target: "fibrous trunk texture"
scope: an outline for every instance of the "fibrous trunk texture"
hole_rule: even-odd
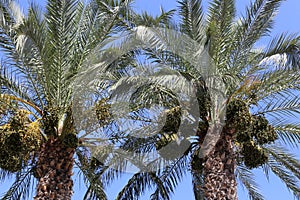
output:
[[[212,153],[205,159],[204,166],[204,175],[205,179],[204,183],[204,194],[206,200],[237,200],[237,185],[235,175],[235,169],[236,167],[234,150],[233,145],[233,140],[232,135],[227,134],[223,133],[222,134]]]
[[[59,139],[50,139],[42,145],[38,160],[36,171],[37,176],[39,180],[37,187],[37,193],[34,199],[37,200],[70,200],[73,193],[72,187],[73,187],[72,175],[72,171],[74,163],[74,159],[73,157],[75,150],[71,148],[64,147]]]

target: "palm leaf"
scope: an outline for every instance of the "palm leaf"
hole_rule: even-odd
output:
[[[277,148],[276,150],[278,154],[278,150],[279,150],[280,154],[276,156],[272,155],[275,154],[274,149],[270,151],[269,150],[270,154],[268,163],[266,164],[270,169],[286,186],[294,195],[296,199],[300,197],[299,178],[296,177],[299,176],[299,165],[298,161],[294,160],[293,156],[287,154]],[[295,164],[297,168],[291,170],[291,166],[296,167],[294,166]],[[294,176],[296,172],[297,176]],[[268,149],[265,150],[268,151]]]
[[[232,28],[233,20],[235,16],[235,5],[233,0],[213,0],[209,6],[208,21],[208,39],[210,44],[209,49],[210,54],[215,62],[215,63],[220,70],[228,68],[227,64],[227,60],[231,52],[232,48]]]
[[[298,160],[297,161],[297,156],[290,153],[290,151],[278,145],[273,145],[264,149],[268,152],[268,153],[272,155],[273,159],[275,160],[283,166],[288,170],[300,181],[300,164]]]
[[[200,43],[202,43],[205,38],[205,31],[204,33],[205,22],[203,13],[202,2],[201,0],[181,0],[183,1],[178,1],[179,5],[179,14],[181,17],[181,22],[180,27],[181,25],[181,31],[186,34],[192,39]]]
[[[260,192],[259,189],[258,185],[255,181],[253,172],[243,165],[238,165],[236,172],[237,172],[237,177],[242,186],[248,191],[248,195],[251,200],[263,200],[264,198]]]
[[[164,190],[163,183],[156,175],[155,173],[151,172],[142,172],[136,174],[130,179],[126,185],[118,195],[116,199],[118,200],[129,199],[138,199],[138,197],[144,193],[146,189],[152,185],[152,184],[157,186],[159,188],[157,189],[159,194],[162,195],[163,199],[171,199],[167,196],[167,192]]]
[[[281,124],[276,125],[274,127],[279,137],[284,143],[289,145],[293,147],[297,147],[297,143],[298,145],[300,141],[300,124],[298,123],[294,123],[286,124],[288,123],[285,123]]]
[[[271,40],[271,41],[267,47],[264,51],[264,57],[265,57],[263,61],[270,65],[274,66],[278,68],[289,69],[298,69],[300,65],[299,49],[300,43],[300,37],[295,34],[291,34],[283,33],[282,34],[278,36]]]
[[[165,194],[168,200],[171,194],[175,192],[175,187],[179,184],[183,177],[187,172],[188,162],[189,159],[187,155],[184,155],[176,159],[167,165],[158,173],[160,181],[164,184],[160,185],[156,185],[157,189],[155,191],[151,196],[151,199],[155,200],[158,199],[164,199],[163,193],[161,192],[162,188],[166,192]]]
[[[263,36],[266,36],[270,31],[272,27],[274,22],[274,18],[282,1],[283,0],[255,0],[251,5],[246,11],[246,16],[242,17],[237,23],[235,30],[235,40],[234,45],[235,47],[232,56],[232,67],[239,69],[245,68],[248,64],[249,60],[245,57],[251,50],[256,41]]]
[[[6,193],[2,195],[1,200],[21,199],[25,200],[29,198],[32,193],[32,188],[33,190],[32,184],[34,184],[34,180],[32,176],[31,175],[32,171],[30,169],[26,169],[26,170],[19,172],[16,175],[15,181],[14,182],[10,188]]]
[[[80,171],[83,175],[88,189],[87,190],[84,196],[84,199],[97,200],[106,200],[107,198],[101,178],[102,175],[105,169],[101,165],[99,166],[95,166],[91,165],[90,160],[91,158],[86,157],[84,153],[77,149],[76,153],[78,157],[79,161],[75,164],[79,167]],[[95,169],[98,168],[100,169]]]

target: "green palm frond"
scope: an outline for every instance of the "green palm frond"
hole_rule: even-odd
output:
[[[157,188],[153,194],[151,195],[151,199],[155,200],[158,199],[164,199],[164,197],[161,191],[164,187],[163,191],[165,191],[168,198],[172,193],[176,192],[175,191],[175,187],[179,184],[183,177],[187,172],[189,161],[189,157],[186,155],[184,155],[174,160],[166,166],[159,172],[158,173],[159,178],[163,184],[162,185],[158,185],[156,186]]]
[[[114,33],[117,33],[125,29],[126,30],[131,27],[131,21],[133,21],[132,18],[134,15],[134,13],[131,7],[133,0],[107,0],[99,1],[101,0],[96,0],[97,4],[100,9],[102,13],[106,13],[107,20],[115,22],[113,23],[108,23],[108,27],[106,25],[104,30],[109,30],[113,27],[116,32]]]
[[[161,9],[161,14],[157,16],[154,17],[149,14],[146,12],[144,12],[140,14],[134,14],[132,17],[132,22],[134,25],[135,26],[140,26],[142,25],[152,27],[167,27],[172,26],[172,17],[175,12],[175,10],[173,10],[165,11],[162,7]]]
[[[259,189],[258,185],[255,181],[254,177],[254,173],[249,169],[243,165],[238,165],[236,172],[237,173],[237,177],[242,186],[246,189],[248,193],[249,199],[254,200],[263,200],[264,198],[260,192]]]
[[[272,28],[274,22],[274,18],[282,1],[283,0],[257,0],[250,4],[252,5],[246,10],[246,16],[244,16],[238,21],[235,27],[235,35],[234,39],[235,41],[233,45],[235,46],[232,57],[231,66],[237,69],[241,69],[248,65],[249,59],[245,58],[245,55],[249,53],[252,49],[255,42],[263,36],[265,36],[269,33]]]
[[[29,39],[31,43],[30,46],[35,49],[40,54],[36,56],[42,56],[45,50],[46,30],[46,22],[44,17],[44,13],[42,13],[42,8],[38,5],[32,2],[28,10],[28,14],[22,22],[17,28],[16,30],[18,34],[23,35]]]
[[[14,95],[24,99],[30,102],[31,100],[31,99],[26,92],[28,88],[24,87],[25,86],[19,83],[21,82],[17,80],[19,79],[11,73],[11,69],[8,68],[10,67],[6,67],[4,63],[2,63],[0,69],[0,84],[5,87],[3,87],[2,90],[6,92]]]
[[[288,170],[300,181],[300,163],[297,158],[297,156],[292,154],[289,150],[278,145],[273,145],[264,149],[274,158],[274,159]]]
[[[293,147],[297,147],[297,143],[298,145],[300,142],[300,124],[298,123],[292,123],[288,124],[284,123],[283,124],[279,124],[274,126],[276,131],[278,135],[280,140],[284,142],[284,143],[289,145]]]
[[[78,25],[78,30],[77,34],[79,38],[76,45],[76,54],[79,58],[74,59],[76,62],[73,71],[78,72],[84,60],[95,47],[101,42],[108,38],[116,24],[120,23],[120,21],[125,20],[128,16],[127,15],[123,16],[124,15],[123,11],[130,8],[130,1],[91,1],[84,10],[83,14],[83,18]],[[124,19],[119,17],[124,17]]]
[[[47,51],[44,56],[43,61],[46,68],[50,69],[45,77],[48,79],[48,87],[50,91],[50,94],[54,104],[60,107],[65,106],[65,102],[69,92],[65,83],[65,73],[70,69],[71,65],[72,56],[68,56],[74,52],[76,38],[77,26],[76,16],[78,7],[78,1],[74,0],[70,1],[53,1],[49,0],[47,6],[47,12],[45,16],[45,20],[47,21],[47,28],[48,30],[46,42],[47,47]]]
[[[281,97],[285,95],[290,96],[288,95],[295,96],[293,93],[298,90],[299,90],[299,81],[300,76],[296,73],[289,73],[288,71],[282,70],[277,70],[275,71],[269,71],[265,72],[260,75],[256,73],[257,74],[253,76],[257,76],[262,78],[258,78],[257,83],[258,86],[256,90],[256,95],[259,101],[260,100],[270,97],[275,96]]]
[[[273,146],[275,147],[268,148],[264,148],[269,154],[269,160],[266,164],[269,169],[283,182],[290,191],[294,194],[295,198],[299,198],[300,196],[299,179],[299,162],[296,158],[295,156],[291,155],[288,151],[283,148]]]
[[[231,27],[232,22],[235,16],[235,4],[233,0],[214,0],[210,3],[208,17],[209,17],[208,21],[211,23],[220,23],[217,25],[219,30],[215,30],[220,33],[223,32],[227,32],[226,29],[230,29]]]
[[[298,69],[300,65],[300,58],[299,54],[300,48],[300,37],[296,34],[292,34],[282,33],[282,34],[278,36],[271,40],[271,41],[267,47],[264,51],[264,60],[267,64],[284,69]]]
[[[205,38],[205,23],[202,5],[202,1],[200,0],[181,0],[183,1],[178,1],[179,5],[179,14],[181,17],[181,23],[180,25],[182,30],[181,31],[186,34],[192,39],[200,43],[202,43]]]
[[[162,198],[167,200],[170,199],[168,195],[168,193],[164,188],[164,184],[154,172],[143,172],[133,175],[133,176],[128,182],[126,186],[121,190],[116,199],[118,200],[131,199],[133,200],[136,199],[145,192],[147,188],[151,187],[151,185],[156,185],[157,187],[158,192],[162,197]]]
[[[296,117],[299,113],[300,115],[300,104],[299,106],[300,101],[299,97],[291,94],[290,92],[289,94],[290,96],[285,95],[283,96],[270,96],[270,98],[267,98],[263,100],[259,110],[257,114],[267,114],[273,117],[278,118],[283,117],[281,116],[292,117]]]
[[[210,5],[209,9],[208,18],[208,37],[210,45],[209,46],[209,51],[217,67],[225,69],[228,68],[227,64],[228,60],[228,56],[229,56],[232,50],[232,28],[233,20],[235,16],[235,5],[233,0],[213,0]]]
[[[8,0],[10,1],[0,1],[0,13],[1,17],[0,26],[0,32],[1,38],[0,45],[10,58],[13,59],[15,58],[16,50],[15,43],[15,39],[16,33],[17,32],[13,31],[13,27],[18,25],[22,22],[23,18],[23,15],[20,9],[16,3],[16,2],[12,1]]]
[[[15,176],[15,180],[14,182],[8,191],[1,196],[1,200],[7,200],[16,199],[25,200],[29,198],[32,193],[32,189],[33,189],[32,185],[35,184],[35,180],[34,179],[31,175],[32,172],[31,169],[25,169],[24,171],[18,172]]]
[[[104,185],[102,181],[101,177],[105,169],[101,164],[99,165],[95,165],[91,162],[91,158],[88,158],[84,153],[77,149],[76,153],[78,157],[79,162],[76,163],[76,164],[80,170],[80,173],[82,173],[87,187],[88,188],[84,196],[84,200],[106,200],[107,196],[104,190]]]
[[[33,55],[35,55],[34,51],[31,47],[31,43],[27,41],[25,37],[21,35],[19,35],[17,30],[19,26],[24,22],[24,18],[20,10],[17,5],[14,1],[10,1],[6,5],[3,1],[1,6],[2,10],[2,15],[7,16],[4,17],[0,27],[2,40],[0,45],[2,49],[6,54],[6,59],[1,68],[1,75],[2,83],[5,87],[7,84],[7,89],[14,91],[19,96],[25,96],[25,93],[31,93],[30,97],[32,102],[34,102],[39,105],[43,105],[41,94],[42,89],[39,83],[36,79],[37,72],[30,66],[36,65],[37,62],[33,59],[31,59]],[[19,81],[20,86],[21,84],[24,89],[23,93],[19,90],[14,90],[18,87],[12,87]],[[14,77],[14,81],[10,81],[13,79],[10,77]],[[21,83],[20,80],[24,80]],[[17,82],[14,85],[13,82]]]
[[[274,17],[282,1],[283,0],[256,0],[256,1],[252,3],[250,7],[246,10],[246,16],[241,19],[241,27],[240,25],[241,30],[239,30],[238,37],[240,37],[240,41],[244,48],[248,48],[252,46],[260,37],[266,35],[271,29],[273,25],[274,19]]]

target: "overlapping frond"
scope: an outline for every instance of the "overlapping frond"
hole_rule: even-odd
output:
[[[19,35],[18,29],[24,21],[24,17],[17,5],[15,1],[10,1],[6,2],[1,2],[1,12],[4,17],[1,24],[1,46],[6,55],[1,68],[2,83],[5,87],[16,95],[23,97],[26,95],[33,102],[42,107],[43,103],[42,99],[43,97],[41,90],[42,90],[40,83],[36,80],[37,72],[33,66],[35,66],[37,57],[34,58],[35,54],[34,49],[31,48],[32,46],[23,35]],[[11,87],[17,84],[23,86],[24,91],[17,90],[17,87]],[[10,77],[13,77],[14,81],[10,81],[13,79]]]
[[[88,188],[85,194],[83,199],[86,200],[106,200],[107,196],[104,190],[104,185],[103,185],[101,177],[105,169],[101,164],[97,164],[99,162],[93,163],[92,158],[87,157],[84,153],[77,149],[76,153],[78,157],[79,162],[76,163],[76,164],[80,170],[81,171],[78,173],[82,173],[87,187]]]
[[[271,40],[271,41],[267,47],[264,51],[264,59],[261,61],[266,63],[265,64],[273,66],[273,68],[290,69],[298,70],[300,65],[300,58],[299,54],[300,50],[300,38],[297,34],[293,34],[283,33],[282,34],[278,36]]]
[[[168,195],[168,193],[165,189],[163,185],[163,183],[157,175],[153,172],[142,172],[134,175],[132,177],[128,182],[126,186],[121,190],[116,199],[118,200],[133,199],[138,199],[138,197],[144,193],[148,188],[152,187],[152,185],[156,185],[158,193],[163,197],[157,199],[166,199],[166,200],[170,199]]]
[[[208,18],[208,28],[207,32],[209,45],[209,49],[210,55],[213,59],[216,66],[222,71],[223,71],[229,68],[228,63],[228,59],[230,56],[233,47],[232,43],[232,28],[233,22],[235,15],[235,4],[233,0],[213,0],[210,5],[209,9]]]
[[[256,0],[247,8],[246,12],[246,16],[244,16],[236,22],[234,38],[234,43],[233,41],[234,49],[232,52],[231,59],[231,65],[233,68],[240,69],[245,67],[249,63],[249,59],[245,57],[252,49],[254,45],[261,37],[265,36],[269,33],[272,28],[274,22],[274,18],[277,13],[278,9],[280,5],[283,0]]]
[[[161,193],[162,187],[165,192],[165,196],[166,195],[165,199],[169,199],[172,194],[173,193],[174,193],[177,186],[185,175],[186,175],[188,167],[189,161],[189,157],[186,155],[184,155],[174,160],[169,164],[160,170],[158,173],[159,178],[163,184],[161,185],[156,185],[156,189],[154,193],[151,195],[151,199],[154,200],[163,200],[164,198],[162,191]]]

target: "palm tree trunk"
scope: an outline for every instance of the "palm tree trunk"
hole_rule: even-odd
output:
[[[58,200],[56,199],[70,200],[73,193],[72,187],[73,189],[72,171],[74,163],[74,159],[73,157],[75,150],[71,148],[64,147],[59,139],[54,139],[52,138],[42,145],[39,156],[36,171],[39,181],[37,187],[37,192],[34,198],[36,200]]]
[[[204,195],[206,200],[237,200],[237,185],[235,175],[235,167],[236,169],[235,156],[233,146],[233,140],[232,135],[226,134],[223,132],[221,136],[212,153],[208,156],[204,162],[204,175],[205,179],[204,184]]]

